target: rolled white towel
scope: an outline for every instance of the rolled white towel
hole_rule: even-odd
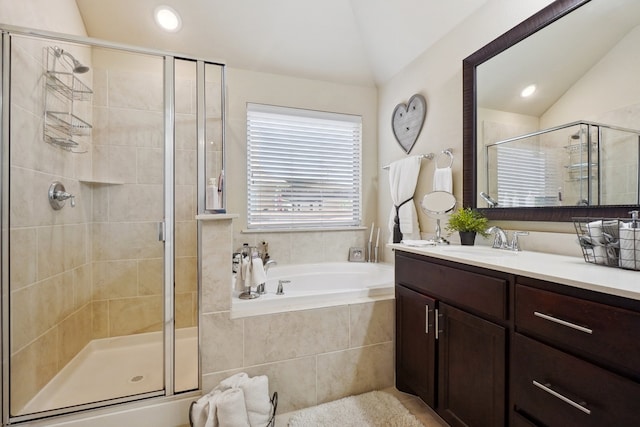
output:
[[[241,388],[231,388],[221,393],[217,399],[217,418],[220,427],[250,427],[248,419],[244,396],[244,394]]]
[[[269,395],[269,387],[268,378],[265,374],[261,376],[256,376],[252,378],[248,378],[240,383],[240,387],[244,393],[245,403],[249,421],[251,427],[262,427],[266,426],[270,418],[271,412],[271,403]]]
[[[242,382],[246,381],[250,377],[244,372],[240,372],[229,377],[221,381],[216,388],[221,391],[224,391],[228,389],[234,388],[238,388]]]
[[[190,406],[190,419],[192,427],[205,427],[207,419],[209,415],[209,406],[208,395],[204,395]]]
[[[261,258],[257,257],[252,259],[252,263],[250,281],[251,286],[254,287],[266,282],[266,275],[263,263]]]

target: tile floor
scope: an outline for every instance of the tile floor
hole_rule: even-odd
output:
[[[393,395],[419,420],[420,420],[425,427],[450,427],[435,412],[417,397],[412,395],[401,392],[394,388],[390,388],[382,391],[388,392]],[[295,412],[281,414],[276,416],[276,422],[275,427],[286,427],[289,419]]]

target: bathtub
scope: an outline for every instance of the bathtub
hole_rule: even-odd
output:
[[[390,299],[394,298],[394,270],[392,264],[372,263],[335,262],[330,263],[290,265],[270,267],[267,276],[266,289],[267,293],[254,300],[240,300],[235,291],[232,300],[231,317],[235,318],[299,310],[309,309]],[[279,280],[287,280],[291,283],[283,283],[284,295],[276,295]]]

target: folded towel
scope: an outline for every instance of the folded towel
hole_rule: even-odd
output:
[[[206,427],[206,423],[209,413],[209,397],[207,394],[191,404],[189,418],[190,416],[190,422],[193,427]]]
[[[217,417],[220,427],[250,427],[247,414],[243,391],[239,388],[232,388],[222,392],[217,400]]]
[[[243,372],[240,372],[225,379],[220,382],[216,388],[221,391],[225,391],[232,388],[237,388],[245,381],[249,378],[247,374]]]
[[[271,403],[269,395],[269,388],[268,377],[265,375],[245,379],[240,384],[240,388],[243,390],[248,417],[251,427],[263,427],[267,425],[271,415]]]
[[[453,192],[452,177],[452,170],[449,166],[444,168],[436,168],[434,172],[433,185],[433,191],[445,191],[451,193]]]
[[[398,161],[392,162],[389,168],[390,191],[393,205],[391,209],[389,221],[390,239],[393,243],[395,218],[397,213],[399,219],[401,238],[414,239],[420,239],[420,233],[417,212],[412,199],[414,194],[420,169],[421,160],[419,156],[413,156]],[[396,205],[400,208],[396,212]]]
[[[240,282],[236,285],[242,289],[249,285],[250,265],[249,259],[245,257],[242,257],[238,275],[236,280]]]

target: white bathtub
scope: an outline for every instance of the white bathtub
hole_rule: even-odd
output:
[[[338,262],[336,263],[324,263],[276,266],[269,269],[266,284],[267,293],[254,300],[241,300],[235,293],[232,301],[231,317],[235,318],[291,311],[390,299],[394,298],[394,270],[392,264]],[[287,280],[291,283],[283,283],[284,295],[276,295],[279,280]]]

